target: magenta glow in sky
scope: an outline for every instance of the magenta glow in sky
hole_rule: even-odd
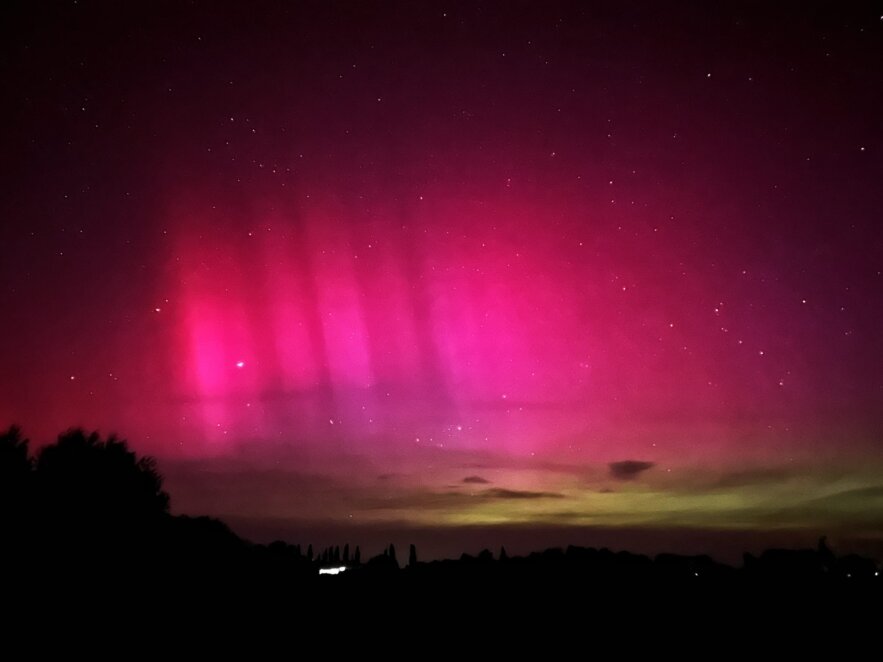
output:
[[[514,3],[423,5],[197,3],[183,7],[72,5],[4,8],[4,72],[16,94],[4,111],[2,304],[0,414],[42,442],[70,424],[121,432],[138,451],[159,456],[177,511],[221,515],[255,536],[298,535],[304,530],[353,531],[353,527],[559,526],[829,532],[872,546],[881,540],[881,267],[881,24],[878,12],[857,9],[709,8]]]

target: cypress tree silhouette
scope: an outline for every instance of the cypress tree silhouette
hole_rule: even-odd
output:
[[[361,556],[360,547],[357,545],[355,549],[354,556],[354,564],[357,566],[361,564]]]
[[[349,545],[347,542],[344,546],[343,553],[343,557],[342,561],[344,565],[348,565],[350,560],[349,555]]]
[[[388,550],[388,555],[392,562],[398,567],[398,562],[396,556],[396,552],[394,544],[390,544]]]
[[[509,557],[508,556],[504,546],[501,546],[499,557],[499,561],[507,561]]]
[[[417,559],[417,555],[416,546],[413,544],[411,544],[409,550],[409,559],[408,563],[409,567],[416,567],[417,563],[418,563]]]
[[[307,555],[307,560],[312,561],[314,557],[314,554],[312,544],[308,544]]]

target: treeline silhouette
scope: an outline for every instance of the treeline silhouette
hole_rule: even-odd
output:
[[[836,556],[822,538],[816,549],[790,550],[770,549],[757,556],[746,554],[741,568],[719,563],[708,556],[658,555],[653,558],[641,554],[572,546],[565,549],[550,549],[520,557],[508,555],[503,547],[496,555],[486,549],[476,556],[465,554],[455,560],[420,562],[416,546],[410,545],[407,564],[400,564],[394,544],[363,562],[361,548],[347,543],[318,550],[280,541],[265,545],[246,542],[218,519],[170,514],[170,500],[153,458],[137,458],[124,441],[72,428],[33,456],[19,428],[13,426],[0,435],[0,522],[4,541],[2,550],[6,584],[88,585],[121,583],[121,591],[135,576],[167,591],[209,586],[281,592],[361,586],[415,586],[445,588],[480,585],[486,587],[587,587],[620,590],[624,587],[675,586],[682,591],[795,584],[805,587],[865,586],[879,593],[883,583],[876,561],[855,555]],[[347,568],[332,578],[321,577],[320,570]]]

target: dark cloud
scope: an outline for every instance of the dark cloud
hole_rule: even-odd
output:
[[[492,482],[480,476],[476,475],[468,476],[461,481],[466,484],[488,484]]]
[[[655,466],[653,462],[630,460],[623,460],[625,461],[612,462],[608,464],[611,476],[618,480],[631,480],[636,478],[637,476]]]
[[[499,488],[492,488],[481,493],[481,496],[485,498],[506,500],[507,499],[530,499],[553,498],[563,498],[563,494],[551,492],[541,492],[514,490]]]

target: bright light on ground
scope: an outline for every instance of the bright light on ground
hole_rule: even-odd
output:
[[[319,574],[321,575],[325,574],[330,575],[336,575],[347,570],[347,566],[341,566],[339,567],[327,568],[323,568],[319,569]]]

